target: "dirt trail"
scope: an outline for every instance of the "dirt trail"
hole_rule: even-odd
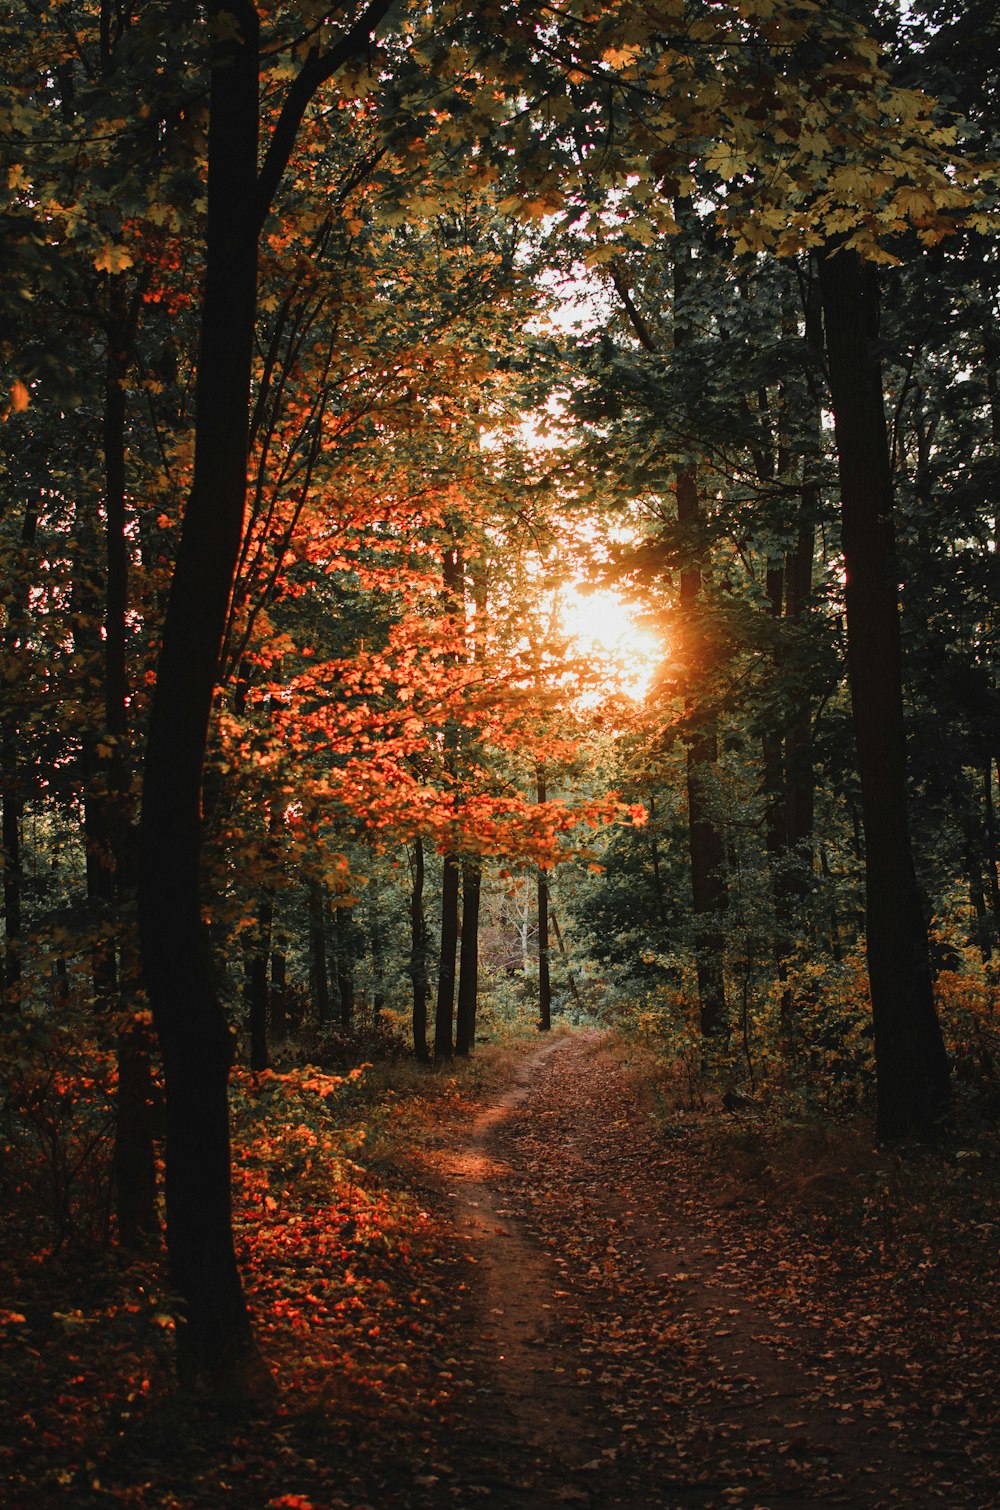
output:
[[[762,1285],[760,1271],[740,1263],[727,1215],[699,1198],[692,1154],[656,1135],[598,1033],[550,1039],[524,1060],[513,1088],[479,1117],[463,1149],[447,1155],[441,1171],[477,1280],[464,1361],[471,1374],[453,1453],[452,1493],[457,1502],[528,1506],[573,1503],[608,1510],[658,1510],[735,1505],[758,1507],[968,1504],[950,1497],[946,1472],[902,1426],[891,1389],[892,1351],[859,1344],[849,1327],[816,1325],[808,1306],[788,1308],[787,1284]]]

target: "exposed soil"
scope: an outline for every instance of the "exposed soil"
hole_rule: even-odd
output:
[[[170,1316],[163,1314],[162,1255],[48,1255],[8,1241],[0,1331],[0,1503],[12,1510],[218,1510],[467,1510],[480,1504],[515,1510],[574,1504],[597,1510],[775,1510],[811,1506],[985,1509],[1000,1505],[1000,1285],[997,1274],[1000,1189],[988,1144],[884,1156],[860,1126],[800,1130],[673,1103],[645,1106],[612,1038],[586,1030],[476,1058],[462,1070],[390,1073],[342,1114],[375,1129],[363,1167],[331,1180],[327,1161],[291,1173],[288,1150],[312,1149],[320,1118],[281,1141],[269,1122],[249,1123],[240,1154],[239,1244],[261,1342],[280,1389],[275,1401],[235,1414],[175,1389]]]
[[[765,1229],[758,1212],[724,1204],[726,1185],[704,1165],[684,1132],[670,1140],[656,1132],[599,1033],[549,1040],[522,1062],[513,1088],[479,1116],[463,1149],[443,1156],[439,1171],[477,1273],[460,1351],[466,1378],[451,1462],[451,1502],[531,1506],[564,1503],[635,1510],[742,1505],[757,1507],[999,1504],[990,1401],[965,1395],[961,1378],[942,1380],[933,1340],[923,1355],[910,1317],[887,1304],[883,1276],[823,1273],[824,1250]]]

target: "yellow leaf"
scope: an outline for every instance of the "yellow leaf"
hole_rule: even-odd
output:
[[[718,173],[721,178],[727,181],[748,170],[748,157],[743,151],[719,143],[709,155],[705,166]]]
[[[123,246],[106,241],[94,259],[94,265],[97,270],[115,274],[123,271],[133,265],[133,259],[129,251]]]

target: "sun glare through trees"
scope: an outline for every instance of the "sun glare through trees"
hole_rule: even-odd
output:
[[[563,632],[576,652],[595,657],[599,686],[584,694],[584,700],[593,703],[616,692],[640,704],[644,699],[665,653],[664,641],[637,622],[637,611],[616,593],[571,582],[560,591],[559,615]]]

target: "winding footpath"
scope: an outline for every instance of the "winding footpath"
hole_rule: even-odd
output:
[[[461,1355],[462,1386],[448,1472],[451,1503],[528,1507],[575,1503],[601,1510],[682,1510],[687,1507],[907,1506],[997,1505],[993,1489],[966,1463],[959,1494],[945,1450],[928,1442],[908,1411],[913,1383],[887,1336],[813,1304],[797,1267],[751,1251],[741,1240],[741,1224],[699,1192],[697,1160],[683,1144],[657,1135],[599,1033],[552,1038],[522,1060],[513,1087],[479,1116],[464,1146],[445,1155],[438,1171],[473,1277]]]

